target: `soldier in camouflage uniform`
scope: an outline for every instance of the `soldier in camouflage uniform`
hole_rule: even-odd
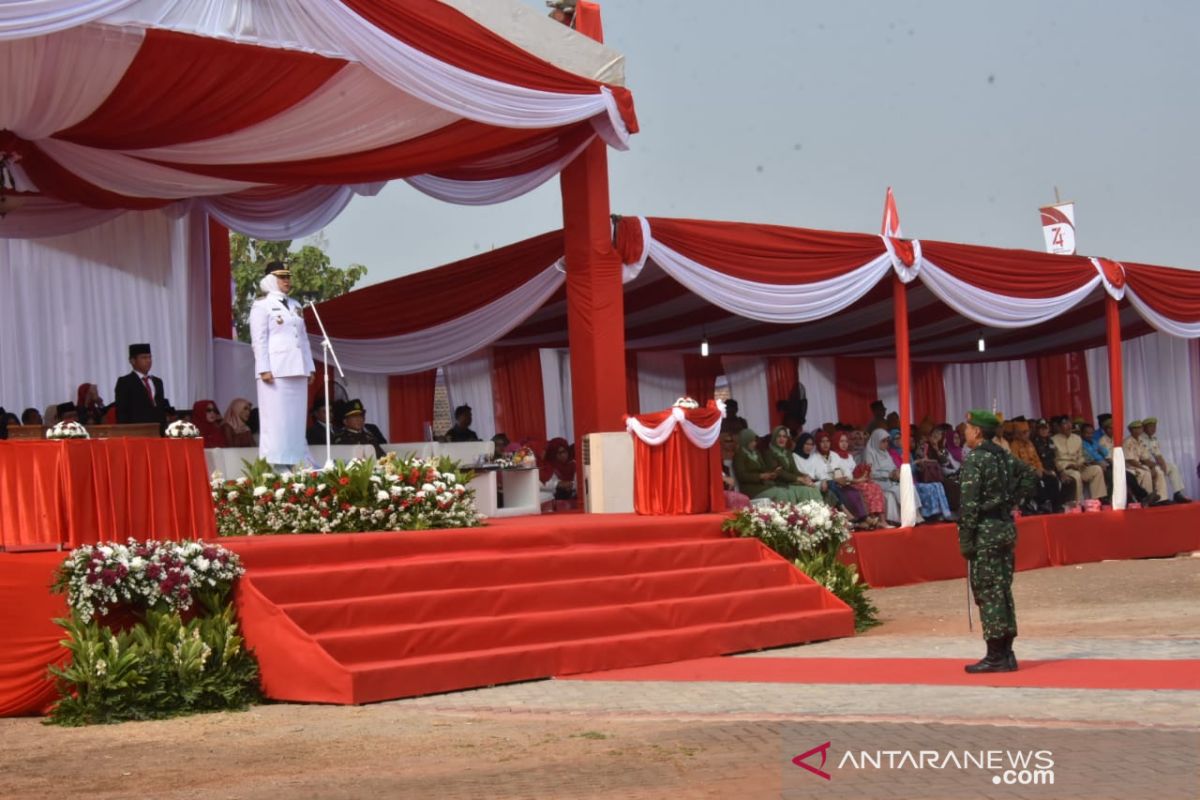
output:
[[[1013,671],[1018,668],[1011,646],[1017,632],[1012,586],[1015,559],[1016,527],[1011,515],[1012,510],[1037,490],[1037,476],[1031,468],[993,442],[1001,423],[996,415],[984,410],[973,410],[967,416],[966,443],[971,449],[960,471],[961,507],[958,524],[960,551],[968,562],[971,589],[979,609],[988,655],[977,663],[964,667],[968,673]]]

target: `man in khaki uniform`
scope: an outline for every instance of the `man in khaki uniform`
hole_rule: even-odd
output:
[[[1147,492],[1156,494],[1160,498],[1164,498],[1165,484],[1161,477],[1156,474],[1157,466],[1154,462],[1153,457],[1146,449],[1145,445],[1141,438],[1143,430],[1143,421],[1135,420],[1128,423],[1129,435],[1125,439],[1122,446],[1124,452],[1127,471],[1135,476],[1138,484]],[[1161,489],[1157,484],[1164,484]]]
[[[1153,417],[1147,417],[1143,422],[1144,431],[1140,439],[1143,449],[1143,454],[1159,467],[1162,487],[1159,496],[1165,499],[1168,481],[1173,494],[1172,499],[1178,503],[1192,502],[1183,493],[1183,484],[1181,476],[1176,465],[1165,460],[1162,454],[1161,448],[1156,436],[1157,426],[1157,419]]]
[[[1052,438],[1056,453],[1056,469],[1061,478],[1073,480],[1075,486],[1076,504],[1083,499],[1082,486],[1086,481],[1090,495],[1094,499],[1105,499],[1108,493],[1101,465],[1087,463],[1080,436],[1073,432],[1071,419],[1064,415],[1055,419],[1054,426],[1057,432]]]

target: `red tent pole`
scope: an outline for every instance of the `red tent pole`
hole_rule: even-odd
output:
[[[1123,402],[1123,370],[1120,321],[1118,301],[1110,295],[1106,295],[1105,302],[1107,342],[1109,369],[1112,420],[1114,430],[1113,437],[1114,447],[1120,447],[1123,442],[1123,433],[1125,429]]]
[[[211,217],[209,221],[210,293],[212,332],[214,338],[234,338],[233,325],[231,279],[231,254],[228,229]]]
[[[898,275],[893,274],[893,291],[897,381],[899,396],[899,411],[903,463],[909,463],[911,450],[911,373],[907,287]]]

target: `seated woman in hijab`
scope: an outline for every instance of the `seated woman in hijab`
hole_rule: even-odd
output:
[[[108,411],[114,404],[106,406],[100,396],[97,385],[92,383],[83,383],[77,389],[76,405],[78,413],[78,422],[84,425],[103,424]]]
[[[951,461],[944,447],[944,431],[939,427],[926,432],[922,429],[913,449],[913,462],[914,476],[919,482],[940,483],[945,493],[951,510],[957,512],[961,494],[960,487],[956,476],[951,468]]]
[[[723,487],[727,510],[737,510],[747,508],[750,504],[750,498],[746,495],[739,491],[733,472],[733,460],[736,454],[737,446],[735,435],[732,431],[726,431],[721,433],[719,438],[721,450]]]
[[[827,501],[845,511],[855,523],[861,523],[869,517],[865,501],[853,482],[854,463],[850,460],[842,457],[833,451],[831,435],[822,430],[810,441],[801,436],[800,449],[805,455],[801,469],[820,477],[821,482],[819,486],[826,495]],[[845,435],[838,430],[837,436]]]
[[[921,482],[915,470],[913,478],[919,504],[919,514],[928,522],[932,518],[949,517],[951,513],[948,499],[941,483]],[[898,471],[903,461],[900,449],[901,445],[901,433],[899,429],[892,429],[889,433],[889,455]]]
[[[237,398],[230,402],[223,419],[220,424],[226,439],[228,447],[256,447],[257,443],[249,423],[253,406],[247,399]]]
[[[547,444],[543,459],[539,466],[539,475],[543,488],[547,493],[552,492],[554,500],[574,500],[577,496],[575,483],[577,471],[576,462],[571,458],[568,443],[563,437],[551,439]]]
[[[817,486],[817,481],[802,472],[796,464],[792,442],[791,432],[787,426],[781,425],[773,430],[767,460],[768,466],[779,469],[777,481],[793,491],[794,502],[814,501],[823,502],[822,492]]]
[[[851,434],[846,431],[839,431],[833,439],[830,458],[834,479],[843,488],[843,492],[849,491],[858,494],[865,509],[866,516],[861,526],[863,530],[872,530],[891,526],[886,521],[887,504],[882,489],[871,479],[869,466],[856,460],[851,450]],[[858,457],[862,457],[863,450],[861,449]]]
[[[774,457],[769,460],[757,447],[757,434],[748,427],[737,434],[738,447],[733,459],[734,474],[740,491],[754,500],[763,499],[780,502],[795,502],[799,499],[793,491],[797,487],[782,482],[781,476],[783,469],[774,465]]]
[[[202,435],[205,449],[229,447],[226,436],[222,426],[222,418],[215,402],[210,400],[202,400],[194,403],[192,411],[192,421]]]
[[[831,471],[827,462],[818,456],[814,437],[808,433],[803,433],[797,441],[793,455],[793,460],[797,469],[801,475],[807,477],[811,483],[821,494],[823,500],[832,507],[838,508],[844,505],[839,494],[831,485]]]
[[[883,428],[877,428],[872,433],[864,452],[864,464],[868,467],[870,480],[880,488],[884,496],[886,505],[885,517],[891,524],[898,524],[900,520],[900,498],[899,467],[895,462],[890,452],[890,439],[888,431]]]

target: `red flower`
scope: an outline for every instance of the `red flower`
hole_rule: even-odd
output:
[[[306,489],[305,494],[308,497],[313,497],[316,493],[316,489],[310,486]]]
[[[348,485],[350,483],[350,479],[346,476],[342,476],[338,481],[339,485],[344,486]]]

